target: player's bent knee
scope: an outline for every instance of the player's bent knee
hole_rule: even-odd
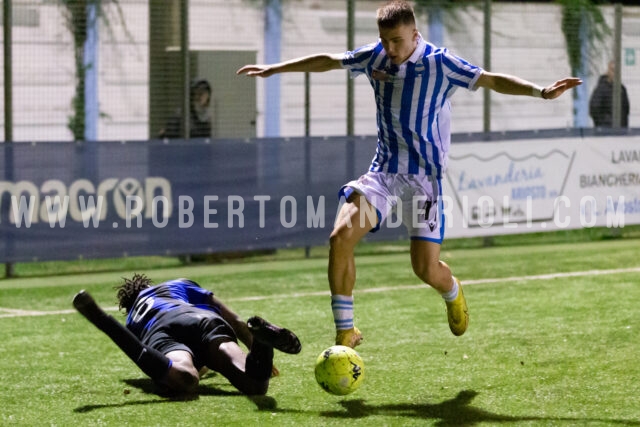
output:
[[[329,241],[331,249],[353,249],[360,239],[360,236],[354,233],[354,229],[347,227],[336,227],[330,235]]]
[[[184,369],[172,367],[170,371],[167,385],[172,389],[176,391],[188,393],[195,392],[199,383],[199,377],[197,371],[188,369]]]
[[[342,233],[340,229],[334,229],[330,235],[329,241],[332,248],[336,248],[344,246],[346,242],[346,240],[343,235],[343,231]]]
[[[191,393],[195,391],[199,382],[199,374],[193,363],[191,354],[182,350],[167,353],[167,357],[171,358],[172,364],[164,383],[174,391]]]

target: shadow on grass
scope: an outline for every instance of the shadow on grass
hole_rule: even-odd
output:
[[[408,404],[367,405],[364,400],[346,400],[339,403],[347,410],[341,411],[321,412],[321,416],[332,418],[363,418],[374,415],[400,416],[414,418],[421,418],[427,420],[438,420],[435,425],[442,427],[463,427],[474,426],[484,422],[503,423],[515,423],[524,421],[561,422],[580,424],[595,422],[633,426],[640,426],[640,421],[628,420],[581,418],[559,417],[515,416],[502,415],[471,406],[469,405],[478,393],[472,390],[462,390],[455,398],[435,404],[424,403]]]
[[[129,386],[136,388],[146,394],[152,394],[161,397],[161,399],[143,400],[135,400],[109,404],[84,405],[73,410],[77,413],[84,413],[99,409],[123,407],[137,405],[155,404],[173,401],[184,401],[197,400],[201,396],[244,396],[241,392],[234,390],[223,390],[207,384],[200,383],[195,393],[191,394],[178,394],[172,393],[154,383],[152,380],[144,378],[122,380]],[[277,408],[277,403],[274,398],[267,396],[245,396],[255,404],[258,410],[271,410]],[[128,394],[126,387],[124,393]],[[212,375],[207,374],[207,377]]]

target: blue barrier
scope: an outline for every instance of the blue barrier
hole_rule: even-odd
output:
[[[0,164],[5,180],[0,182],[0,234],[0,262],[11,262],[148,255],[169,255],[311,246],[326,244],[338,207],[337,194],[340,186],[366,170],[375,146],[375,137],[348,139],[344,138],[309,138],[241,140],[175,140],[167,141],[24,143],[4,144],[0,154]],[[375,238],[396,238],[404,230],[391,230]]]
[[[0,169],[5,181],[0,181],[0,262],[19,262],[147,255],[171,255],[301,247],[326,244],[339,207],[338,190],[345,183],[364,173],[368,168],[376,146],[376,136],[353,137],[268,138],[248,140],[199,140],[24,143],[3,144],[0,154]],[[453,135],[452,140],[459,143],[468,142],[593,136],[639,135],[639,129],[616,131],[559,130]],[[407,237],[405,227],[383,227],[380,232],[366,236],[370,240],[393,240]]]

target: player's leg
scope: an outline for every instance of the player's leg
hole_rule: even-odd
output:
[[[251,395],[265,395],[268,389],[273,357],[273,348],[269,357],[268,350],[258,358],[254,352],[254,364],[250,360],[249,367],[249,372],[247,372],[247,355],[237,343],[233,341],[214,341],[209,343],[209,347],[207,361],[207,367],[221,374],[228,379],[231,384],[244,394]],[[257,360],[262,363],[255,363],[255,359]]]
[[[98,306],[93,298],[84,290],[76,294],[73,300],[74,307],[86,318],[98,328],[111,338],[139,368],[153,380],[161,382],[169,371],[172,364],[171,360],[161,353],[154,349],[144,345],[140,341],[136,336],[123,325],[114,318],[106,313]]]
[[[223,375],[240,391],[249,395],[262,395],[267,392],[270,378],[273,371],[273,364],[274,348],[289,354],[298,354],[301,350],[301,343],[295,334],[287,329],[276,326],[259,317],[253,317],[248,320],[247,325],[253,336],[253,340],[249,353],[245,353],[236,342],[228,339],[213,338],[209,343],[209,351],[207,355],[207,366]]]
[[[467,307],[462,288],[447,264],[440,259],[440,249],[444,236],[445,218],[443,214],[442,198],[442,188],[440,180],[425,175],[425,177],[409,177],[406,182],[413,194],[412,199],[403,201],[403,223],[407,226],[411,240],[411,260],[414,273],[423,281],[438,291],[446,302],[449,326],[454,335],[461,335],[466,331],[469,319]]]
[[[449,325],[453,334],[458,336],[463,334],[467,330],[469,319],[468,310],[462,287],[457,279],[453,276],[450,268],[444,261],[440,260],[440,244],[430,241],[414,239],[411,242],[411,260],[414,273],[423,281],[428,284],[441,294],[446,303]]]
[[[361,215],[361,209],[374,210],[362,194],[353,193],[341,207],[333,230],[330,236],[330,248],[328,272],[329,283],[332,297],[332,308],[336,330],[336,344],[354,347],[358,345],[362,339],[360,332],[353,324],[353,289],[355,285],[356,272],[354,254],[354,248],[364,235],[376,226],[375,220],[369,215]]]
[[[450,268],[444,261],[440,260],[440,244],[424,240],[412,239],[410,249],[412,267],[415,274],[424,282],[428,284],[440,293],[445,293],[452,290],[452,272]]]
[[[352,193],[340,210],[333,230],[330,236],[329,275],[330,290],[332,294],[351,295],[355,284],[355,270],[354,249],[358,242],[372,229],[376,226],[376,219],[371,218],[371,215],[361,215],[362,208],[370,211],[374,210],[363,195],[356,193]]]

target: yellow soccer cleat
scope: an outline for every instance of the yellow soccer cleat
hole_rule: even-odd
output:
[[[463,335],[467,329],[469,321],[468,307],[464,296],[462,287],[457,278],[454,278],[458,285],[458,294],[455,300],[448,302],[446,300],[448,322],[451,331],[454,335],[459,336]]]
[[[343,330],[338,330],[336,336],[336,345],[341,345],[350,347],[354,348],[361,343],[363,339],[362,335],[360,331],[357,327],[352,327],[354,328]]]

